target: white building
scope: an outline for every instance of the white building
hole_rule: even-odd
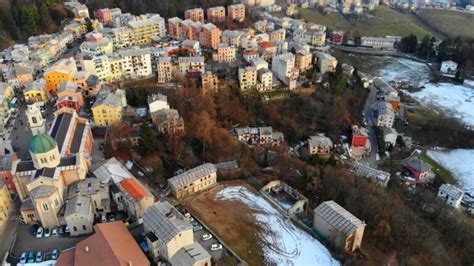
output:
[[[158,83],[165,83],[171,81],[173,77],[173,65],[171,61],[171,57],[158,57],[157,62],[157,66],[156,71],[157,69],[157,75]]]
[[[291,53],[287,53],[285,54],[277,55],[273,57],[272,62],[272,71],[276,76],[280,80],[292,90],[296,88],[296,83],[299,73],[295,66],[295,56]]]
[[[199,72],[204,73],[205,71],[205,58],[201,56],[196,56],[194,57],[179,57],[178,60],[178,68],[181,73],[181,74],[185,75],[189,72]]]
[[[401,40],[401,36],[395,36],[375,37],[370,37],[365,36],[361,37],[361,46],[371,47],[375,49],[390,50],[395,49],[395,43],[399,43]]]
[[[150,114],[158,111],[164,109],[170,109],[170,107],[167,101],[167,96],[162,94],[156,93],[158,94],[153,94],[148,96],[147,100]]]
[[[446,60],[448,61],[442,61],[440,71],[445,74],[455,74],[457,71],[458,64],[455,62],[451,60]]]
[[[440,186],[438,193],[438,197],[444,199],[447,203],[449,205],[455,208],[459,208],[461,204],[464,193],[462,190],[453,185],[449,184],[444,184]]]
[[[317,62],[321,73],[334,72],[338,63],[336,58],[331,55],[327,53],[322,52],[318,52],[320,53],[317,53]]]
[[[376,117],[376,124],[379,128],[380,127],[392,128],[395,118],[395,113],[391,105],[391,104],[388,103],[384,101],[378,101],[374,104],[373,108],[374,112],[374,116]]]

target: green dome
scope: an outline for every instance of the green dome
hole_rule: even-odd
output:
[[[32,141],[29,148],[30,152],[36,154],[40,154],[48,152],[52,150],[57,147],[55,140],[51,137],[48,135],[41,133],[33,137]]]

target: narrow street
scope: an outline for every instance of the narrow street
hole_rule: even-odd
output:
[[[361,160],[360,162],[374,168],[377,168],[377,161],[378,147],[375,132],[373,128],[374,120],[372,107],[376,100],[376,88],[370,85],[370,92],[367,98],[364,109],[364,115],[366,123],[367,128],[369,133],[369,138],[371,142],[371,151],[369,156]]]

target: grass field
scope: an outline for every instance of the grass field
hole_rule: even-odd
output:
[[[446,169],[439,164],[431,158],[426,154],[426,151],[425,151],[421,153],[420,158],[424,161],[429,164],[433,167],[433,172],[435,172],[444,182],[452,184],[456,184],[456,179],[452,176],[451,172]]]
[[[413,14],[400,12],[386,7],[378,7],[370,17],[354,22],[346,20],[341,14],[337,13],[323,14],[314,9],[307,8],[305,9],[298,9],[301,14],[303,19],[312,22],[325,25],[334,30],[342,30],[353,36],[380,36],[391,35],[406,36],[412,33],[421,38],[428,34],[429,35],[433,35],[437,38],[443,37],[439,35],[423,25]]]
[[[447,10],[427,9],[423,9],[418,11],[418,15],[428,24],[439,31],[451,37],[455,37],[460,36],[465,37],[474,38],[474,14],[472,13],[463,12]]]

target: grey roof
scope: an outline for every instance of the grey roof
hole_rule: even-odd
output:
[[[428,164],[419,158],[415,156],[411,156],[413,157],[410,157],[401,163],[406,167],[409,167],[417,171],[424,172],[430,171],[432,169],[431,165]]]
[[[315,214],[332,226],[337,230],[347,235],[354,233],[357,229],[361,227],[365,227],[365,223],[346,210],[335,202],[331,200],[332,201],[326,201],[322,203],[314,210]]]
[[[192,226],[181,213],[168,202],[164,201],[162,202],[156,203],[147,209],[143,217],[143,221],[146,228],[154,233],[154,235],[165,243],[167,243],[171,240],[177,235],[181,232],[192,229]]]
[[[106,105],[114,107],[125,107],[126,105],[126,101],[125,90],[120,89],[104,88],[98,93],[97,97],[96,95],[96,100],[93,105],[92,108],[96,107],[100,105]]]
[[[312,146],[328,146],[332,147],[333,145],[333,143],[330,138],[327,137],[323,134],[319,134],[315,136],[310,136],[310,138],[308,140],[309,145]]]
[[[167,102],[167,96],[159,93],[155,94],[153,94],[148,96],[147,99],[148,104],[149,104],[156,101],[162,101]]]
[[[211,260],[211,255],[198,243],[196,242],[191,245],[186,246],[182,248],[174,255],[170,258],[169,262],[174,266],[182,266],[195,265],[195,263],[200,261],[207,260]]]
[[[69,199],[66,203],[65,212],[64,216],[66,217],[74,214],[78,214],[87,215],[91,213],[91,205],[90,198],[83,196],[78,196],[80,197],[75,197],[71,199]]]
[[[172,178],[168,180],[171,186],[175,189],[179,189],[201,178],[211,174],[217,172],[215,165],[210,163],[206,163],[187,171]]]
[[[93,171],[94,175],[103,183],[109,183],[110,179],[116,184],[124,180],[133,176],[122,163],[121,163],[114,157],[113,157],[101,164],[97,169]]]
[[[100,182],[100,180],[96,178],[85,178],[87,179],[76,181],[69,185],[67,195],[67,199],[71,199],[77,196],[88,196],[93,195],[99,193],[107,193],[108,195],[109,190],[109,186]]]
[[[194,56],[192,57],[179,57],[178,59],[178,63],[186,63],[190,62],[199,63],[203,63],[205,62],[205,58],[202,56]]]
[[[453,185],[449,184],[442,184],[439,189],[439,193],[442,193],[453,200],[457,200],[461,199],[464,195],[464,192],[460,189]]]
[[[21,202],[21,204],[20,211],[29,210],[34,210],[35,208],[32,202],[31,198],[27,198],[25,201]]]
[[[239,168],[238,162],[236,160],[232,160],[232,161],[223,162],[215,164],[213,165],[215,166],[217,170],[221,171],[232,170],[230,169],[235,169]]]
[[[57,190],[57,188],[53,186],[43,185],[40,186],[34,189],[30,192],[30,195],[34,198],[38,198],[45,197],[49,196]]]

